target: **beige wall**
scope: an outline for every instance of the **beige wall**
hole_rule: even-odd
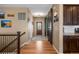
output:
[[[12,33],[17,33],[17,31],[26,32],[26,33],[22,38],[21,36],[22,40],[21,38],[21,44],[23,44],[23,43],[28,41],[29,39],[30,33],[28,36],[28,21],[27,20],[28,18],[33,19],[31,18],[33,17],[28,15],[30,14],[31,15],[31,13],[28,12],[30,12],[29,9],[25,8],[11,7],[0,7],[0,9],[1,11],[2,9],[5,14],[5,19],[13,20],[12,21],[12,27],[10,28],[0,28],[0,34],[3,33],[7,34],[11,33],[14,34]],[[18,20],[18,16],[17,15],[18,12],[25,12],[26,14],[26,20]],[[7,14],[13,14],[15,16],[13,17],[8,17]]]
[[[60,4],[59,9],[60,10],[59,15],[59,53],[63,53],[63,6],[64,5]]]
[[[54,15],[55,15],[55,11],[57,13],[59,17],[59,21],[55,22],[53,22],[53,44],[56,49],[58,53],[62,53],[62,50],[63,46],[62,48],[63,43],[62,45],[63,41],[62,43],[63,38],[62,40],[63,36],[62,34],[63,32],[62,28],[64,27],[62,27],[63,23],[63,17],[62,19],[63,15],[62,9],[63,11],[62,7],[64,6],[60,5],[56,4],[57,5],[53,5],[53,15]],[[54,20],[54,16],[53,17],[53,21]]]
[[[33,25],[34,37],[36,34],[36,22],[42,22],[42,35],[45,35],[45,28],[44,17],[34,17],[33,20],[34,20],[33,22],[34,24]]]

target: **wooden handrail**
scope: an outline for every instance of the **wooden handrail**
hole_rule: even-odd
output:
[[[9,46],[18,39],[16,38],[8,44],[0,50],[0,52],[2,52]],[[20,36],[20,37],[26,33],[24,31]]]

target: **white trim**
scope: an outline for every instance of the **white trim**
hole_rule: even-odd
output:
[[[58,55],[59,53],[59,52],[53,44],[53,47],[56,51]]]

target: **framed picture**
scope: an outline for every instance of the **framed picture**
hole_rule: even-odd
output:
[[[14,17],[14,14],[9,14],[6,16],[10,17]]]
[[[1,20],[1,27],[4,28],[11,28],[12,26],[12,21],[10,20]]]
[[[0,19],[5,19],[5,14],[1,12],[0,13]]]

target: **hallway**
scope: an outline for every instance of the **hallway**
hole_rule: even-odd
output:
[[[40,40],[36,39],[38,40],[32,40],[28,45],[24,45],[23,49],[22,47],[21,50],[21,54],[56,54],[56,51],[55,50],[47,40],[47,39],[42,40],[44,39]],[[38,37],[38,36],[37,35],[37,37]]]
[[[13,34],[17,34],[16,36],[16,41],[14,36],[14,38],[9,36],[12,36],[10,35],[8,36],[10,37],[8,41],[8,38],[4,38],[2,39],[3,44],[0,45],[4,47],[0,48],[3,50],[5,47],[5,51],[6,49],[8,50],[11,45],[12,48],[16,47],[14,48],[17,48],[13,50],[16,50],[17,49],[17,51],[19,51],[20,53],[20,47],[22,47],[21,49],[21,54],[56,54],[56,52],[53,46],[53,44],[58,52],[61,51],[58,49],[63,47],[60,47],[60,43],[59,43],[62,38],[61,39],[62,35],[61,36],[62,32],[60,32],[60,30],[62,27],[60,29],[61,24],[60,26],[61,20],[59,23],[59,19],[60,20],[62,16],[60,18],[57,16],[60,16],[61,11],[58,10],[60,10],[62,6],[61,5],[45,4],[26,4],[20,5],[14,4],[16,5],[12,4],[13,5],[2,4],[4,5],[0,5],[2,10],[1,11],[1,15],[0,17],[2,17],[1,20],[1,26],[0,33],[5,34],[9,35],[7,34],[11,33],[13,37]],[[3,27],[4,23],[5,25],[7,20],[9,24],[10,22],[10,26],[6,25],[4,26]],[[22,32],[25,32],[25,36],[24,34],[21,38],[20,35]],[[7,42],[8,43],[4,45],[6,46],[3,46],[4,42]],[[5,26],[11,27],[7,29],[6,29]],[[18,38],[18,44],[15,43],[15,41],[16,43]],[[14,39],[12,40],[12,42],[10,38]],[[8,48],[7,46],[10,44],[10,45]],[[19,34],[18,36],[18,32],[20,32]],[[6,40],[4,41],[3,39],[4,39]],[[4,37],[4,35],[2,36]],[[45,37],[46,36],[48,37]],[[62,43],[63,45],[63,42]],[[12,46],[13,45],[15,46]],[[17,53],[19,54],[18,52]]]

